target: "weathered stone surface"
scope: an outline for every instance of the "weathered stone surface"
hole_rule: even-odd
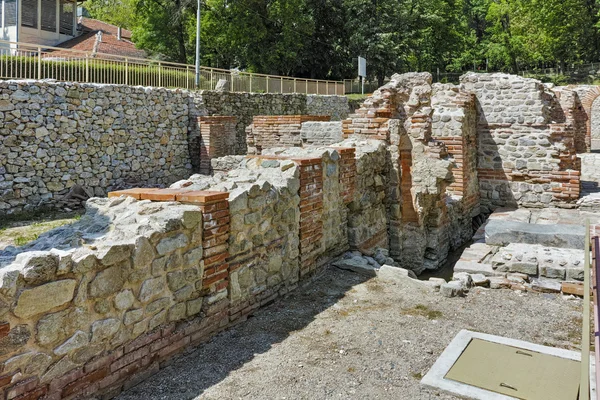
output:
[[[16,261],[24,265],[23,274],[25,281],[31,284],[38,284],[50,281],[55,275],[57,271],[59,263],[59,259],[58,255],[49,252],[37,251],[29,252],[18,255]]]
[[[116,265],[99,272],[89,286],[89,292],[91,297],[96,298],[103,298],[117,292],[122,288],[124,283],[123,270],[123,265]]]
[[[157,244],[156,249],[159,255],[163,255],[171,253],[176,250],[187,246],[189,241],[187,237],[183,234],[178,234],[174,236],[168,237],[163,239]]]
[[[77,282],[71,278],[63,280],[52,282],[30,289],[24,290],[19,297],[14,312],[17,317],[24,318],[28,318],[32,316],[46,312],[54,308],[70,302],[73,298],[75,288]]]
[[[135,298],[132,291],[128,289],[122,291],[115,296],[115,307],[119,310],[124,310],[128,309],[134,304]]]
[[[462,282],[458,281],[452,281],[447,283],[441,284],[440,289],[440,293],[445,297],[454,297],[459,296],[463,294],[463,287]]]
[[[464,261],[461,259],[455,264],[454,268],[454,272],[462,272],[472,274],[481,274],[487,276],[496,276],[500,274],[493,269],[491,264],[483,263],[479,263],[468,261]]]
[[[537,276],[538,272],[538,267],[537,263],[527,262],[511,262],[507,264],[508,271],[513,272],[517,272],[533,276]]]
[[[128,245],[124,245],[114,244],[100,249],[97,257],[104,266],[109,266],[126,260],[130,258],[131,252],[131,247]]]
[[[473,283],[474,286],[484,286],[482,287],[488,286],[490,281],[488,277],[482,274],[473,274],[469,275],[471,276]]]
[[[30,328],[26,325],[19,325],[12,328],[9,332],[7,336],[0,338],[0,356],[15,351],[25,345],[28,341],[31,336]]]
[[[388,265],[382,265],[376,272],[378,277],[384,279],[389,279],[408,278],[417,279],[416,275],[413,271],[404,269],[405,268],[396,267]]]
[[[355,257],[350,258],[346,259],[340,259],[333,262],[333,265],[341,269],[349,270],[366,276],[376,276],[376,269],[366,261],[363,257]]]
[[[540,279],[534,278],[536,279],[532,279],[531,288],[536,291],[548,293],[560,293],[561,289],[561,283],[555,280],[539,278]]]
[[[117,333],[120,327],[120,322],[112,317],[107,319],[97,321],[92,324],[91,332],[92,330],[92,337],[91,342],[98,342],[107,339],[109,339]]]
[[[89,343],[89,335],[81,331],[77,331],[74,335],[65,342],[59,346],[54,350],[54,353],[59,356],[67,354],[73,351],[81,348],[85,346]]]
[[[141,287],[139,295],[139,300],[145,303],[152,299],[157,297],[161,295],[166,287],[166,282],[164,277],[159,277],[157,278],[152,278],[144,281]]]
[[[520,243],[535,244],[552,247],[579,249],[583,248],[585,230],[582,226],[572,225],[560,225],[556,224],[552,225],[533,224],[511,221],[490,220],[486,226],[485,233],[486,244],[491,245],[505,246],[511,243]]]
[[[142,268],[151,264],[155,257],[155,252],[153,246],[147,238],[141,237],[136,240],[136,243],[133,254],[133,267],[137,269]]]

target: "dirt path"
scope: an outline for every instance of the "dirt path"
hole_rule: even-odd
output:
[[[410,280],[384,281],[374,278],[367,281],[353,273],[329,268],[309,284],[258,312],[253,318],[219,335],[203,346],[178,358],[169,366],[139,385],[120,395],[119,400],[174,399],[449,399],[453,397],[422,389],[418,383],[454,336],[463,328],[548,345],[574,349],[580,341],[581,301],[548,294],[522,294],[507,290],[474,289],[464,298],[444,298],[419,282]]]

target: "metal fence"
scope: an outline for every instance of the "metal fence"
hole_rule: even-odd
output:
[[[195,66],[191,65],[107,54],[89,52],[17,42],[13,42],[0,40],[0,79],[51,79],[63,81],[150,86],[195,89]],[[220,80],[225,80],[225,90],[240,92],[269,93],[296,93],[330,95],[344,95],[344,83],[340,81],[317,80],[269,75],[213,68],[201,67],[199,90],[214,90]]]

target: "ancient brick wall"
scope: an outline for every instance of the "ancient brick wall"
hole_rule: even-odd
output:
[[[340,120],[346,118],[348,111],[348,101],[346,96],[327,96],[296,94],[276,94],[272,93],[266,94],[227,92],[204,91],[193,93],[189,105],[191,117],[212,115],[235,116],[237,121],[236,130],[237,134],[236,145],[230,154],[235,155],[243,155],[248,153],[246,141],[246,128],[252,123],[253,117],[264,115],[309,115],[328,116],[333,120]],[[199,147],[199,136],[190,136],[191,153],[196,153],[194,149]]]
[[[330,115],[339,120],[347,115],[347,98],[343,96],[319,96],[295,94],[264,94],[204,92],[108,85],[27,81],[5,81],[0,84],[0,215],[20,212],[44,206],[53,207],[58,205],[74,185],[80,185],[91,196],[103,196],[110,190],[138,185],[165,186],[200,170],[200,151],[217,150],[217,156],[232,154],[246,154],[245,129],[255,115],[307,114]],[[198,118],[209,116],[235,117],[235,136],[230,136],[231,129],[230,122],[223,125],[225,136],[213,135],[218,141],[201,147],[201,134]],[[208,159],[203,168],[204,173],[211,164]],[[211,128],[216,131],[222,128],[216,125]]]
[[[197,117],[190,127],[190,135],[194,135],[197,130],[200,135],[200,150],[199,154],[193,155],[191,157],[193,167],[203,174],[210,174],[212,171],[211,160],[215,158],[226,156],[231,154],[231,149],[236,147],[236,118],[229,116],[208,116],[206,117]]]
[[[467,74],[461,78],[461,90],[472,92],[477,96],[478,112],[478,175],[481,192],[481,203],[489,208],[501,206],[569,206],[577,201],[580,191],[580,163],[576,154],[577,127],[573,118],[575,105],[572,101],[565,111],[562,107],[568,103],[565,92],[562,106],[556,95],[538,81],[504,74]]]
[[[329,121],[330,116],[291,115],[287,116],[254,116],[251,126],[250,124],[246,129],[246,141],[248,148],[248,154],[261,154],[263,149],[268,149],[278,147],[288,148],[289,147],[302,147],[304,143],[303,136],[301,133],[302,123],[309,121]]]

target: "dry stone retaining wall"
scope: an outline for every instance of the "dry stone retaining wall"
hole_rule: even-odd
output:
[[[89,196],[101,196],[114,189],[138,185],[165,186],[200,170],[200,159],[204,163],[203,172],[210,170],[210,158],[236,154],[246,154],[245,128],[255,115],[303,114],[331,115],[335,118],[344,118],[347,112],[347,99],[343,96],[321,96],[294,94],[259,94],[216,92],[194,92],[156,88],[36,81],[2,81],[0,88],[0,214],[8,214],[34,209],[40,206],[56,206],[75,184],[82,186]],[[216,116],[224,116],[229,122],[213,128],[215,132],[222,128],[225,137],[201,146],[201,117]]]
[[[188,101],[182,91],[153,88],[31,81],[2,81],[0,87],[0,214],[11,213],[53,202],[66,194],[74,184],[85,186],[90,195],[102,196],[112,188],[138,184],[153,185],[167,185],[190,174],[191,166],[187,147]]]

